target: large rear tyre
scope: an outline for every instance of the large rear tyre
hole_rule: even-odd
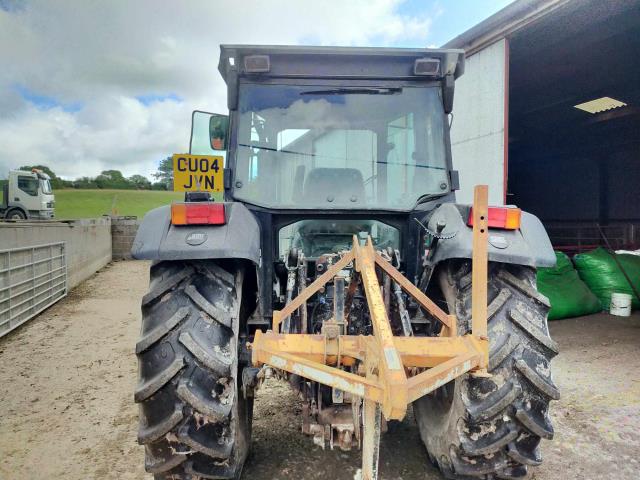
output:
[[[250,439],[252,400],[244,398],[238,384],[238,337],[242,284],[242,271],[229,272],[211,260],[194,262],[162,262],[151,267],[150,290],[142,300],[142,331],[136,348],[139,364],[139,383],[135,392],[135,401],[139,403],[140,421],[138,441],[145,446],[145,468],[157,479],[187,480],[206,479],[238,479],[248,452]]]
[[[483,378],[465,375],[415,402],[414,409],[422,439],[427,448],[431,461],[438,466],[445,476],[452,479],[477,478],[485,479],[504,478],[510,479],[526,477],[528,466],[540,465],[542,459],[539,448],[541,438],[551,439],[554,432],[548,414],[549,400],[560,398],[550,371],[550,361],[558,352],[557,344],[550,338],[546,318],[549,307],[548,299],[536,291],[535,270],[525,267],[492,263],[489,267],[488,291],[489,305],[490,371],[492,378]],[[469,261],[451,261],[441,271],[438,279],[450,311],[457,315],[459,332],[464,333],[470,331],[471,313],[471,267]]]

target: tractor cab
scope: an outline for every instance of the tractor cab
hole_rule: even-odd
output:
[[[219,69],[227,85],[229,116],[194,111],[190,154],[215,154],[226,150],[224,177],[224,200],[231,202],[240,202],[257,216],[263,231],[263,242],[272,248],[263,249],[264,282],[272,282],[271,265],[286,261],[287,252],[300,245],[305,256],[312,258],[339,250],[351,244],[351,236],[372,234],[376,247],[396,250],[410,262],[409,269],[415,276],[418,258],[408,254],[409,240],[420,227],[410,216],[430,201],[453,202],[458,183],[457,173],[452,169],[449,139],[449,114],[452,109],[455,79],[463,72],[464,52],[454,50],[242,46],[222,45]],[[273,299],[264,297],[264,305],[269,309]],[[313,221],[315,232],[311,234],[309,221]]]
[[[222,46],[219,69],[228,86],[229,122],[221,121],[220,116],[198,112],[194,117],[192,154],[227,149],[227,181],[224,198],[272,210],[365,210],[410,211],[423,200],[448,194],[455,190],[457,181],[451,167],[447,117],[453,102],[453,81],[463,70],[463,53],[459,51],[390,49]]]

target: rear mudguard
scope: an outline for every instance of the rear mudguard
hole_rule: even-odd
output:
[[[146,214],[137,232],[132,249],[132,256],[137,259],[160,260],[223,259],[245,259],[260,265],[260,230],[259,225],[252,213],[241,203],[230,202],[225,204],[226,225],[209,225],[175,226],[171,224],[171,215],[170,206],[159,207]]]
[[[521,228],[517,230],[489,229],[488,256],[490,261],[534,267],[550,267],[555,265],[556,259],[553,248],[543,225],[537,217],[522,211]],[[435,265],[445,260],[455,258],[472,258],[472,228],[467,225],[470,209],[469,205],[443,204],[437,208],[429,215],[427,226],[432,232],[436,232],[438,223],[445,224],[440,236],[447,237],[454,235],[450,238],[444,238],[438,241],[429,261],[430,265]]]

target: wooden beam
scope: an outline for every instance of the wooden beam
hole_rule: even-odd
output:
[[[488,300],[487,293],[488,271],[488,253],[487,249],[488,235],[488,185],[477,185],[474,189],[473,218],[472,271],[472,334],[481,338],[486,338],[488,334],[487,323],[487,310]]]

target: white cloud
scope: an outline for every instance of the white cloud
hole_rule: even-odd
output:
[[[46,164],[63,177],[94,175],[107,168],[121,169],[126,175],[151,173],[161,158],[176,151],[185,150],[188,140],[191,110],[197,108],[222,112],[226,110],[226,89],[217,71],[219,43],[355,45],[386,45],[401,41],[425,45],[431,18],[400,15],[401,0],[294,0],[244,1],[234,0],[167,2],[155,0],[94,2],[92,1],[26,1],[23,9],[11,12],[0,10],[0,121],[0,176],[10,168],[29,163]],[[44,110],[24,100],[16,90],[18,85],[38,95],[56,99],[62,105]],[[143,105],[135,96],[172,93],[183,101],[166,100]],[[79,112],[63,108],[79,104],[83,105]]]

